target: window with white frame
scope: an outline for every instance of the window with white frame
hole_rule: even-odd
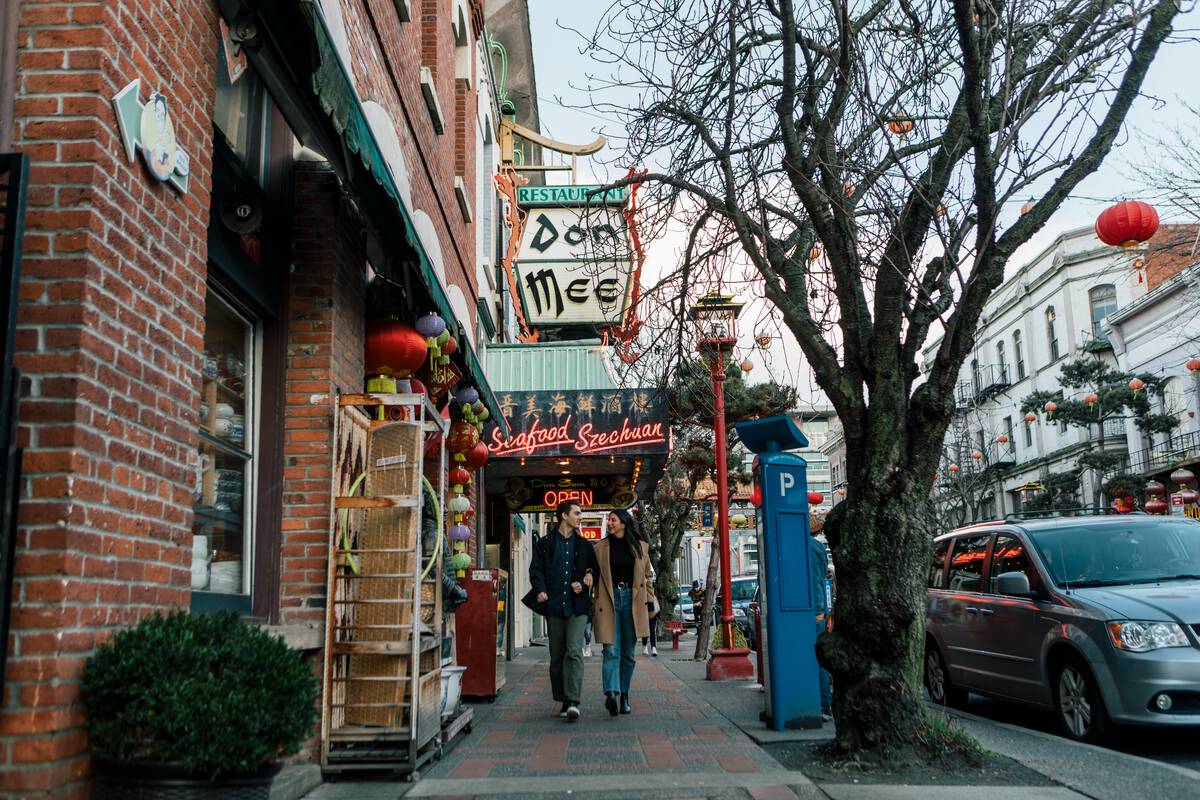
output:
[[[1092,334],[1093,338],[1099,340],[1107,340],[1107,336],[1103,328],[1103,320],[1117,310],[1116,287],[1110,284],[1095,286],[1089,290],[1089,300],[1091,312]]]
[[[1046,326],[1046,333],[1050,356],[1050,360],[1054,361],[1058,359],[1060,355],[1059,342],[1057,337],[1055,321],[1056,317],[1054,306],[1048,306],[1045,312]]]
[[[1017,376],[1017,380],[1023,380],[1026,376],[1026,369],[1023,351],[1022,338],[1021,330],[1015,330],[1012,335],[1014,347],[1014,356],[1016,364]]]

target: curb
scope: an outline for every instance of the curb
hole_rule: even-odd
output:
[[[1194,770],[1168,762],[1160,761],[1091,744],[1078,742],[1056,735],[1008,723],[999,722],[964,711],[927,703],[928,706],[948,715],[953,716],[1051,742],[1061,747],[1093,752],[1108,759],[1125,759],[1144,765],[1167,770],[1200,783],[1200,771]],[[1060,778],[1020,759],[1014,758],[1019,763],[1053,780],[1061,782]]]

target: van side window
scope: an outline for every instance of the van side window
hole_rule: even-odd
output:
[[[1026,576],[1031,586],[1037,586],[1037,579],[1035,571],[1030,563],[1027,551],[1022,541],[1012,535],[999,535],[994,546],[991,567],[989,574],[989,593],[997,593],[996,580],[999,575],[1008,572],[1020,572]]]
[[[990,534],[965,536],[955,539],[950,565],[949,590],[981,592],[981,580]]]
[[[951,539],[945,539],[936,543],[934,547],[928,580],[928,588],[945,588],[945,572],[944,568],[949,549]]]

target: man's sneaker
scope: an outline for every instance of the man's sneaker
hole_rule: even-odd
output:
[[[561,718],[566,718],[567,716],[568,708],[571,707],[569,703],[564,701],[561,706],[558,716]]]
[[[658,656],[658,651],[656,646],[652,646],[654,647],[651,647],[651,654],[654,658]]]
[[[576,704],[570,704],[566,710],[565,717],[568,722],[574,722],[578,720],[580,716],[580,711]]]
[[[586,643],[582,648],[582,652],[584,657],[592,657],[592,648],[590,643]]]

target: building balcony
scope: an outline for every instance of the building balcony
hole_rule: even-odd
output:
[[[1162,472],[1180,466],[1194,463],[1200,460],[1200,432],[1193,432],[1175,435],[1162,443],[1130,453],[1124,464],[1118,467],[1116,471],[1143,474]]]
[[[1010,371],[1007,366],[993,365],[974,367],[971,380],[959,382],[956,391],[956,401],[959,409],[964,410],[971,408],[1004,391],[1011,385],[1010,376]]]

